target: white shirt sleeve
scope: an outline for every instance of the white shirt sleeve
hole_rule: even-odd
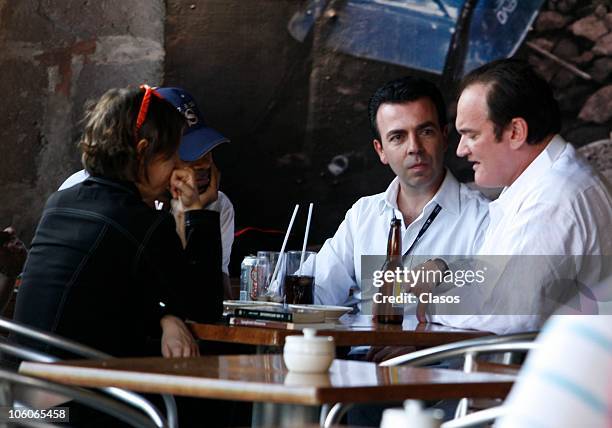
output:
[[[206,207],[206,209],[216,211],[220,213],[220,228],[222,244],[222,271],[229,275],[229,266],[231,254],[231,251],[234,239],[234,229],[235,231],[234,220],[235,214],[233,205],[227,196],[223,193],[219,191],[217,201]]]
[[[524,206],[493,239],[488,240],[488,248],[483,249],[497,255],[480,254],[480,264],[490,267],[481,286],[450,290],[450,294],[461,296],[461,313],[449,314],[440,313],[440,307],[435,305],[429,310],[436,314],[430,317],[431,321],[457,327],[491,331],[498,334],[505,334],[539,329],[544,321],[554,312],[567,307],[565,302],[579,294],[579,282],[590,288],[596,286],[601,280],[602,266],[594,266],[593,263],[604,259],[592,256],[601,250],[589,242],[589,226],[588,215],[575,215],[577,206],[536,202]]]
[[[347,213],[345,218],[339,227],[334,236],[326,241],[316,256],[315,297],[315,303],[331,305],[352,305],[358,301],[350,298],[351,288],[357,289],[354,254],[354,232],[357,219],[357,210],[354,205]]]

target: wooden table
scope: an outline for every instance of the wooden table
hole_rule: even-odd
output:
[[[320,330],[319,335],[326,335],[334,337],[337,346],[356,346],[360,345],[381,346],[406,346],[429,347],[489,335],[489,332],[459,329],[432,323],[420,325],[416,319],[406,319],[402,325],[384,325],[373,323],[371,317],[366,315],[344,315],[333,329],[325,330]],[[202,340],[226,342],[265,346],[283,346],[286,335],[300,334],[300,331],[294,330],[258,327],[232,326],[225,324],[204,324],[192,323],[190,326],[195,336]]]
[[[329,372],[321,375],[307,375],[287,372],[280,354],[261,355],[210,356],[180,359],[144,358],[74,361],[48,364],[44,363],[22,362],[20,369],[22,373],[68,384],[91,387],[103,387],[114,386],[147,393],[166,393],[187,396],[272,403],[272,406],[283,403],[297,405],[290,412],[292,420],[308,414],[302,407],[339,402],[351,403],[397,401],[409,398],[431,400],[470,397],[504,398],[509,391],[515,378],[508,375],[481,373],[467,373],[453,370],[406,367],[380,367],[373,363],[356,361],[335,360]],[[261,425],[269,425],[271,421],[263,421]],[[304,416],[304,423],[308,422],[308,417]]]

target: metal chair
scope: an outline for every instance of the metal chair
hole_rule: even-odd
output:
[[[473,359],[471,354],[475,355],[482,352],[488,352],[481,349],[480,347],[493,346],[488,353],[503,352],[513,352],[512,343],[532,341],[537,337],[538,332],[527,332],[514,334],[495,336],[489,336],[461,341],[438,346],[413,352],[384,361],[379,365],[384,367],[389,366],[395,366],[403,364],[408,364],[412,366],[422,366],[439,362],[439,361],[462,356],[466,356],[466,362]],[[466,368],[464,364],[464,371],[471,371]],[[494,346],[499,345],[499,349]]]
[[[106,359],[113,357],[95,349],[71,340],[4,318],[0,316],[0,328],[7,331],[33,339],[84,358],[93,359]],[[158,427],[178,428],[178,417],[176,403],[172,395],[161,394],[166,410],[166,417],[164,417],[155,406],[138,394],[127,390],[113,387],[99,389],[113,397],[129,404],[139,409],[150,417]],[[58,358],[21,346],[4,341],[0,341],[0,350],[23,359],[40,362],[54,362],[59,360]]]
[[[143,428],[154,428],[159,426],[149,418],[129,405],[123,404],[115,400],[82,388],[75,388],[41,379],[23,375],[6,370],[0,368],[0,383],[4,385],[9,385],[12,387],[17,385],[31,389],[41,390],[66,397],[114,417],[134,427]],[[45,423],[37,422],[28,423],[22,419],[19,423],[31,426],[52,426]],[[3,405],[14,407],[14,403],[12,399],[4,400]]]
[[[466,428],[483,426],[482,424],[493,422],[500,417],[506,414],[508,409],[502,405],[471,413],[465,416],[446,422],[441,425],[441,428]]]
[[[473,371],[477,355],[481,354],[504,353],[504,363],[509,364],[511,359],[511,353],[530,351],[538,346],[533,340],[537,337],[538,332],[528,332],[497,336],[489,336],[456,342],[417,351],[396,357],[378,364],[382,367],[396,366],[405,364],[416,367],[437,363],[444,360],[460,357],[464,358],[463,371],[468,372]],[[332,406],[328,413],[326,408],[322,408],[321,419],[321,425],[326,428],[337,424],[353,404],[347,403],[337,403]],[[467,412],[467,399],[463,399],[459,403],[455,418],[465,417]]]
[[[110,387],[99,389],[104,393],[128,404],[138,409],[148,416],[155,426],[161,428],[168,426],[164,417],[154,405],[139,395],[132,392],[117,388]],[[10,342],[5,339],[0,339],[0,352],[12,355],[21,359],[38,362],[49,363],[61,361],[57,358],[21,345],[17,345]]]

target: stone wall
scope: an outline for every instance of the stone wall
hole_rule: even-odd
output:
[[[528,60],[552,86],[563,113],[563,133],[566,138],[578,146],[600,139],[609,138],[612,127],[612,3],[608,0],[549,0],[541,11],[527,40],[519,54],[525,56]]]
[[[68,175],[81,167],[76,144],[80,130],[79,123],[86,100],[98,97],[109,88],[144,82],[158,83],[162,80],[164,53],[163,42],[165,9],[164,0],[108,0],[102,1],[78,0],[0,0],[0,92],[2,96],[0,109],[0,226],[13,224],[27,243],[30,239],[46,199]]]
[[[237,228],[251,226],[285,228],[294,203],[316,202],[311,230],[313,243],[319,243],[334,232],[347,210],[359,196],[383,191],[393,174],[379,162],[372,147],[366,112],[367,98],[382,82],[414,71],[401,67],[341,54],[325,47],[327,19],[320,19],[303,43],[291,38],[286,25],[303,2],[295,0],[61,0],[0,0],[0,89],[4,101],[0,103],[0,225],[12,224],[29,241],[45,200],[66,176],[80,167],[76,144],[84,102],[109,88],[145,82],[184,86],[196,96],[209,124],[232,138],[232,143],[217,149],[215,155],[223,174],[221,186],[235,203]],[[528,59],[552,84],[564,112],[564,136],[577,145],[608,137],[611,128],[612,6],[609,0],[548,0],[517,55]],[[471,168],[452,154],[456,140],[452,140],[447,159],[454,172],[464,181],[471,180]],[[330,171],[329,164],[339,156],[348,162],[347,167]],[[297,230],[303,229],[306,209],[296,223]],[[340,13],[344,1],[334,1]],[[428,75],[435,82],[440,76]]]

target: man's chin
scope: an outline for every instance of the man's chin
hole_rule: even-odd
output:
[[[442,178],[438,176],[433,176],[431,170],[426,173],[411,174],[410,176],[404,177],[404,183],[409,187],[414,189],[427,190],[431,190],[439,188]]]

